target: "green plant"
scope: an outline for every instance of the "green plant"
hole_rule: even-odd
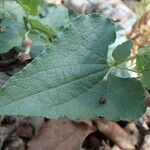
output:
[[[149,8],[150,0],[141,0],[138,5],[138,6],[136,10],[137,15],[137,19],[139,22],[146,13],[148,6]]]
[[[0,10],[1,25],[0,46],[0,53],[5,53],[9,51],[10,49],[15,48],[16,51],[23,52],[26,50],[22,45],[23,40],[27,38],[32,39],[33,43],[32,48],[29,54],[33,57],[37,56],[42,50],[48,48],[51,42],[64,27],[72,20],[71,16],[73,15],[76,16],[76,14],[70,14],[69,10],[65,7],[57,7],[53,5],[47,4],[41,0],[32,0],[28,1],[14,0],[6,0],[8,1],[4,1],[4,9]],[[25,11],[22,10],[24,9]]]
[[[85,118],[95,118],[99,116],[103,116],[111,120],[130,120],[139,118],[144,112],[146,108],[144,101],[148,94],[147,89],[150,88],[150,83],[148,79],[150,72],[150,49],[149,47],[141,49],[137,55],[131,57],[132,41],[126,41],[116,47],[111,54],[108,55],[110,47],[116,40],[116,27],[110,19],[104,17],[99,14],[82,15],[77,17],[67,26],[69,20],[62,25],[66,26],[62,31],[59,24],[55,27],[44,24],[47,20],[39,23],[39,16],[31,16],[34,15],[38,15],[37,7],[32,9],[32,3],[28,7],[28,3],[24,4],[22,0],[18,0],[19,4],[27,11],[23,28],[28,25],[27,32],[17,27],[18,24],[11,23],[9,28],[9,24],[10,19],[6,20],[6,25],[8,26],[9,32],[22,32],[29,37],[33,30],[38,30],[38,35],[35,31],[36,37],[41,35],[48,40],[48,48],[42,51],[37,57],[20,72],[14,75],[2,88],[0,92],[0,114],[11,115],[43,116],[51,118],[57,118],[65,116],[72,119]],[[2,50],[2,39],[5,37],[6,41],[9,36],[5,35],[5,24],[2,18],[2,24],[1,25],[4,31],[0,34],[0,52],[6,52],[12,47],[8,47]],[[18,39],[20,40],[10,41],[14,44],[12,46],[18,47],[24,36]],[[131,67],[131,61],[136,60],[136,67]],[[132,76],[131,72],[136,72],[136,77]],[[123,71],[123,74],[119,75],[118,71]],[[29,39],[34,39],[34,33]],[[141,80],[137,79],[137,75],[140,76]],[[38,41],[42,42],[40,37]],[[50,7],[49,11],[52,11]]]

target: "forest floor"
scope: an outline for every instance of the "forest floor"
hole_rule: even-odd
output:
[[[10,116],[0,116],[0,149],[5,150],[26,150],[24,149],[33,150],[131,150],[139,149],[144,150],[150,150],[150,110],[148,107],[146,113],[137,121],[131,122],[123,121],[115,122],[111,122],[103,118],[100,118],[96,120],[84,120],[72,121],[67,119],[63,119],[53,120],[45,118],[38,117]],[[78,0],[74,1],[71,5],[67,3],[67,0],[62,1],[58,0],[50,0],[48,1],[54,3],[57,5],[66,5],[72,9],[76,10],[80,13],[88,13],[92,12],[96,10],[112,19],[124,28],[125,31],[128,38],[132,39],[134,43],[133,53],[137,53],[138,49],[146,45],[150,45],[150,40],[146,38],[150,35],[150,10],[147,10],[140,20],[141,21],[137,22],[136,12],[137,6],[139,2],[134,0],[129,1],[125,0],[123,2],[120,0],[109,0],[111,1],[100,0],[97,4],[95,0],[91,0],[90,6],[89,1],[85,0],[80,1]],[[2,86],[12,75],[20,70],[32,60],[16,60],[17,53],[10,52],[7,54],[0,55],[0,86]]]

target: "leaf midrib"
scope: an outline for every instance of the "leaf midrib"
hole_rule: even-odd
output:
[[[41,91],[42,92],[38,92],[29,96],[24,97],[20,99],[15,99],[17,100],[12,99],[14,100],[12,101],[11,102],[4,105],[1,105],[1,107],[8,105],[14,102],[15,101],[16,102],[17,101],[26,99],[26,98],[40,94],[49,90],[51,90],[59,87],[63,85],[69,84],[77,81],[78,80],[82,80],[80,79],[87,78],[88,77],[96,74],[100,72],[99,71],[95,73],[93,73],[85,77],[79,78],[76,80],[69,82],[64,83],[66,84],[59,85],[53,88]],[[93,85],[93,86],[83,93],[81,95],[83,94],[92,88],[94,88],[92,87],[96,85]],[[108,68],[109,69],[104,69],[103,72],[106,70],[110,69]],[[68,101],[64,101],[64,103],[66,102]],[[7,95],[9,96],[8,92]],[[101,81],[100,79],[99,83]],[[70,101],[70,100],[71,99],[67,100]],[[79,96],[75,97],[76,98]],[[107,73],[107,72],[106,71],[106,73]],[[102,79],[103,79],[103,78],[102,77]],[[27,100],[28,100],[29,99],[27,99]],[[59,102],[59,104],[60,104],[60,103]],[[56,103],[56,105],[57,105],[57,104]]]

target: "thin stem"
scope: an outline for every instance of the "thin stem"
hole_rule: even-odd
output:
[[[28,39],[28,35],[30,32],[30,30],[28,30],[25,35],[25,39]]]
[[[25,54],[29,55],[31,48],[29,47],[27,47],[25,53]]]
[[[107,73],[103,78],[103,81],[107,81],[108,80],[108,76],[114,67],[111,67],[109,71]]]

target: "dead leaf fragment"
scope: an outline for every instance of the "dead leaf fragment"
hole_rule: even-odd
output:
[[[33,137],[34,132],[33,131],[33,127],[28,123],[24,123],[20,124],[20,125],[16,130],[16,134],[20,137],[29,138],[29,139]]]
[[[91,133],[95,131],[95,129],[94,127],[90,127],[86,124],[82,122],[83,123],[79,123],[65,119],[59,119],[57,120],[51,120],[45,123],[37,136],[34,137],[28,144],[28,150],[68,150],[76,150],[80,149],[85,138]]]
[[[130,134],[133,140],[134,145],[139,146],[139,145],[142,140],[141,134],[138,129],[135,123],[133,122],[129,123],[128,123],[125,128],[125,131],[129,134]]]
[[[113,122],[110,122],[104,119],[101,119],[97,120],[98,129],[101,130],[99,131],[105,135],[117,145],[121,148],[124,149],[135,149],[133,142],[133,140],[131,136],[120,127],[120,126]]]
[[[141,148],[141,150],[148,150],[150,147],[150,134],[148,134],[144,137],[144,141],[143,144]]]
[[[8,150],[25,150],[25,144],[23,140],[22,139],[15,136],[10,136],[12,137],[8,137],[10,138],[6,140],[4,144],[3,149]]]

